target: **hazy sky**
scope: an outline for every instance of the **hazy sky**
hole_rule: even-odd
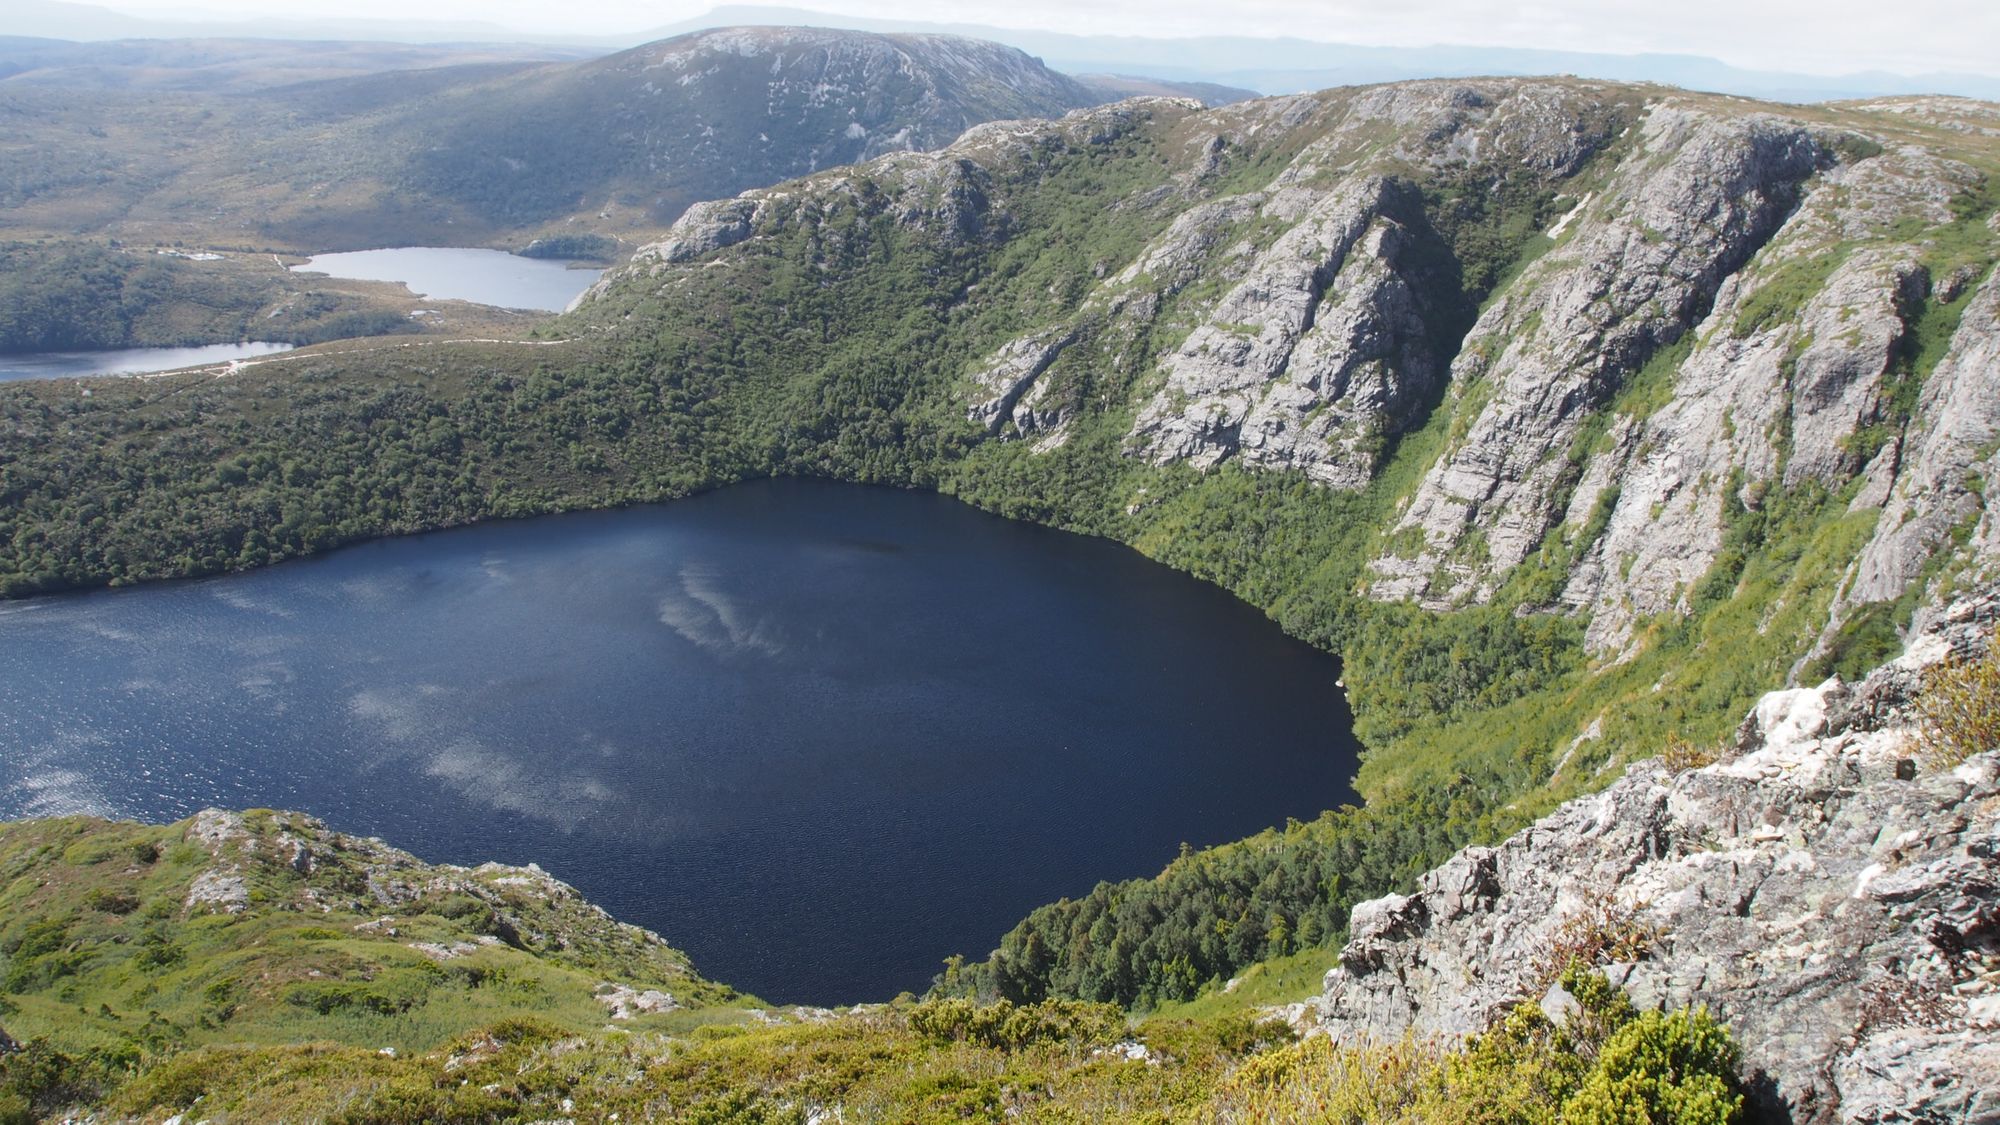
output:
[[[1213,34],[1280,35],[1348,43],[1418,46],[1436,44],[1541,47],[1624,53],[1659,51],[1707,55],[1748,67],[1830,73],[1860,70],[1993,72],[2000,68],[2000,0],[1419,0],[1009,0],[1005,3],[970,3],[965,0],[792,0],[791,6],[870,17],[971,23],[1085,33],[1166,36]],[[103,6],[142,15],[214,14],[274,16],[470,20],[500,23],[526,31],[596,34],[634,32],[698,16],[716,4],[700,0],[290,0],[280,7],[265,0],[97,0]]]

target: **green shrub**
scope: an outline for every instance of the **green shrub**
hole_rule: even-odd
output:
[[[85,893],[84,904],[93,911],[118,915],[128,914],[136,910],[140,904],[140,900],[131,894],[98,886]]]
[[[1996,632],[1984,655],[1951,659],[1929,672],[1913,704],[1917,740],[1927,763],[1934,768],[1948,769],[1974,755],[2000,746],[2000,632]]]
[[[1125,1030],[1123,1014],[1114,1004],[1055,1000],[1018,1006],[1007,1000],[982,1005],[959,997],[926,1000],[912,1008],[908,1016],[912,1032],[936,1042],[974,1042],[1006,1051],[1042,1043],[1062,1043],[1083,1047],[1101,1045],[1116,1041]]]
[[[483,1125],[520,1119],[522,1107],[497,1093],[489,1093],[479,1088],[454,1084],[441,1089],[421,1080],[403,1080],[385,1084],[331,1120],[339,1125]]]
[[[0,1056],[0,1123],[31,1121],[69,1107],[92,1102],[104,1088],[106,1067],[104,1059],[66,1054],[39,1037],[16,1051]]]
[[[298,982],[286,989],[285,1002],[323,1016],[349,1009],[383,1015],[392,1015],[408,1009],[413,1003],[409,998],[392,996],[360,984],[335,981]]]
[[[1349,1045],[1319,1037],[1249,1059],[1221,1087],[1206,1119],[1233,1122],[1464,1122],[1485,1125],[1639,1125],[1648,1121],[1681,1125],[1720,1125],[1740,1119],[1743,1102],[1735,1073],[1738,1053],[1727,1031],[1703,1010],[1641,1013],[1605,978],[1573,964],[1560,981],[1578,1007],[1564,1023],[1553,1022],[1535,1003],[1521,1004],[1486,1033],[1469,1038],[1457,1051],[1408,1036],[1396,1043]]]
[[[1785,261],[1762,271],[1757,285],[1739,304],[1732,330],[1736,338],[1747,338],[1767,326],[1795,319],[1805,304],[1823,288],[1833,272],[1846,258],[1846,252],[1834,251]]]
[[[1600,1048],[1597,1063],[1576,1094],[1563,1105],[1561,1120],[1579,1125],[1621,1125],[1628,1122],[1672,1122],[1678,1125],[1725,1125],[1740,1118],[1744,1101],[1733,1078],[1738,1054],[1726,1028],[1713,1020],[1704,1008],[1666,1014],[1649,1010],[1623,1026]]]
[[[1817,683],[1834,674],[1848,680],[1859,680],[1870,670],[1895,657],[1904,646],[1896,623],[1908,617],[1905,608],[1894,602],[1871,602],[1857,608],[1845,619],[1824,653],[1809,663],[1800,678],[1802,683]]]
[[[1436,1081],[1442,1055],[1440,1048],[1408,1036],[1394,1043],[1349,1046],[1321,1036],[1247,1060],[1221,1087],[1203,1120],[1221,1123],[1312,1121],[1338,1124],[1406,1121],[1423,1091]]]
[[[1625,995],[1599,975],[1573,962],[1559,982],[1577,1002],[1577,1010],[1562,1024],[1553,1023],[1536,1004],[1522,1004],[1494,1030],[1474,1038],[1445,1064],[1443,1081],[1425,1095],[1436,1113],[1417,1116],[1466,1121],[1580,1123],[1674,1122],[1678,1125],[1719,1125],[1739,1119],[1743,1102],[1735,1072],[1737,1052],[1727,1030],[1703,1010],[1638,1013]]]

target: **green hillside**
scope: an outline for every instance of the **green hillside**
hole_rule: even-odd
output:
[[[815,1009],[769,1010],[699,976],[656,936],[615,922],[533,867],[436,868],[377,842],[344,836],[297,814],[211,812],[162,828],[69,818],[0,826],[0,1045],[0,1122],[52,1120],[89,1106],[110,1120],[508,1122],[550,1119],[805,1123],[831,1111],[850,1121],[1192,1121],[1262,1119],[1327,1096],[1414,1107],[1513,1102],[1530,1074],[1538,1089],[1525,1097],[1544,1112],[1621,1098],[1589,1066],[1567,1062],[1580,1043],[1669,1042],[1692,1029],[1709,1039],[1695,1071],[1671,1078],[1733,1106],[1732,1051],[1703,1018],[1640,1016],[1598,981],[1571,979],[1602,1013],[1559,1028],[1528,1012],[1471,1052],[1402,1046],[1395,1074],[1341,1090],[1323,1041],[1294,1048],[1291,1028],[1240,1009],[1132,1023],[1116,1006],[1057,1001],[1023,1006],[905,998],[839,1013]],[[1372,1070],[1378,1056],[1366,1049],[1335,1057]]]

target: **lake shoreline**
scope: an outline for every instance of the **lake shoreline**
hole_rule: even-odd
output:
[[[279,354],[297,348],[294,344],[278,341],[240,341],[195,345],[157,346],[13,353],[0,353],[0,382],[39,380],[103,378],[131,378],[162,374],[187,368]]]
[[[996,517],[934,492],[774,477],[669,503],[396,537],[234,576],[32,599],[1,619],[0,680],[0,740],[24,749],[23,762],[0,772],[0,811],[9,818],[79,812],[168,822],[208,806],[298,808],[352,833],[397,838],[432,860],[534,859],[628,918],[668,934],[716,976],[780,1001],[825,1002],[920,989],[947,952],[979,953],[1030,908],[1110,879],[1152,875],[1187,843],[1216,844],[1356,799],[1347,781],[1359,761],[1337,685],[1338,663],[1221,589],[1158,565],[1120,544]],[[920,923],[896,904],[933,903]]]
[[[287,269],[295,273],[316,273],[339,279],[399,283],[422,300],[460,300],[502,308],[559,314],[605,272],[604,268],[564,259],[530,257],[503,250],[462,247],[422,247],[402,246],[316,255]]]

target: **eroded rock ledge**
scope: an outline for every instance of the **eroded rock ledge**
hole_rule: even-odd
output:
[[[1949,614],[1902,657],[1855,686],[1838,682],[1769,694],[1744,723],[1731,758],[1677,774],[1649,760],[1597,795],[1576,800],[1496,847],[1469,848],[1423,878],[1416,893],[1364,903],[1353,912],[1352,936],[1320,997],[1296,1013],[1301,1022],[1342,1039],[1461,1035],[1483,1029],[1512,1004],[1538,996],[1547,961],[1593,925],[1619,928],[1651,947],[1645,955],[1604,967],[1641,1005],[1706,1005],[1731,1025],[1743,1049],[1752,1098],[1768,1119],[1801,1122],[2000,1121],[2000,803],[2000,749],[1948,770],[1925,768],[1915,755],[1902,712],[1920,669],[1983,638],[1997,609],[1991,595]]]

